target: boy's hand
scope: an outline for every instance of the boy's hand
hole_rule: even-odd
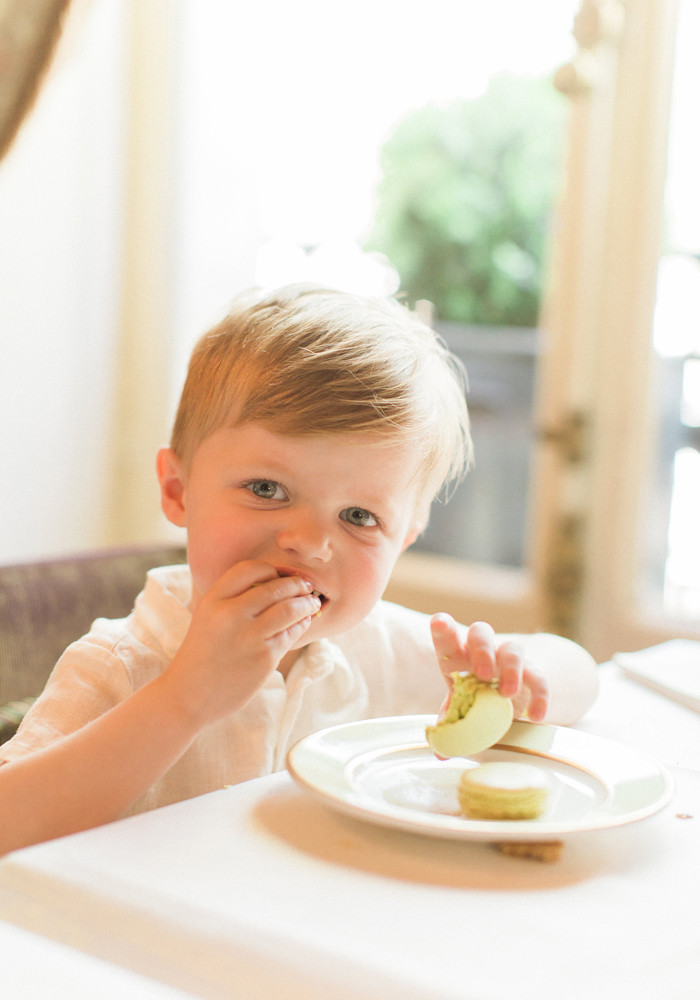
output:
[[[195,713],[204,725],[244,706],[277,667],[283,657],[304,634],[321,605],[320,599],[311,595],[311,584],[298,577],[279,577],[273,567],[265,563],[249,561],[237,564],[225,573],[197,603],[189,629],[181,646],[166,672],[189,714]]]
[[[431,618],[431,633],[440,668],[451,692],[450,672],[472,672],[479,680],[488,681],[498,678],[500,692],[513,700],[516,715],[526,714],[532,722],[542,721],[546,712],[549,693],[547,679],[525,659],[521,648],[516,641],[506,641],[497,646],[494,630],[487,623],[477,622],[466,628],[458,625],[450,615],[441,612]]]

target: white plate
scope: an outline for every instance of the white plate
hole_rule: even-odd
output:
[[[522,841],[556,839],[576,833],[614,827],[644,819],[659,811],[670,799],[673,789],[671,778],[661,764],[621,744],[562,727],[516,722],[498,745],[468,759],[437,760],[425,740],[425,726],[434,721],[434,716],[408,716],[369,720],[333,727],[304,738],[290,749],[286,762],[293,779],[330,805],[353,816],[382,825],[440,837],[473,840]],[[460,774],[466,768],[491,760],[524,760],[547,771],[551,786],[548,810],[538,819],[523,821],[494,821],[472,820],[460,815],[456,790]]]

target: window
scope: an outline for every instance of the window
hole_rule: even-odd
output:
[[[697,179],[700,174],[700,154],[695,133],[695,96],[700,88],[700,73],[693,42],[700,31],[700,10],[696,4],[683,0],[678,8],[664,205],[664,234],[657,274],[657,292],[653,332],[655,390],[659,421],[647,519],[649,543],[646,561],[647,588],[671,616],[700,619],[700,383],[700,208],[697,197]]]
[[[536,0],[526,5],[499,0],[486,5],[440,0],[429,11],[392,0],[358,3],[350,20],[342,6],[308,0],[292,5],[262,6],[187,3],[182,28],[183,63],[180,167],[181,189],[177,325],[182,343],[182,365],[192,340],[240,288],[255,282],[272,285],[298,280],[316,280],[368,293],[389,294],[406,287],[407,263],[421,252],[440,274],[459,272],[441,299],[434,283],[412,283],[407,296],[435,300],[437,328],[467,364],[477,464],[449,505],[435,504],[430,528],[417,549],[513,567],[524,566],[532,463],[533,407],[539,344],[536,324],[551,205],[560,183],[559,159],[567,113],[566,100],[552,87],[551,76],[573,51],[571,28],[577,0]],[[396,240],[399,218],[387,240],[376,218],[407,184],[403,218],[416,207],[443,201],[442,220],[433,212],[434,227]],[[410,134],[407,155],[387,163],[387,153],[412,126],[429,138],[441,129],[454,153],[442,174],[418,155]],[[468,260],[438,261],[437,232],[460,225],[479,227],[476,253]],[[443,301],[475,285],[481,309],[459,323]],[[471,210],[459,213],[452,198],[456,176],[463,184],[455,199],[471,198]],[[519,289],[526,308],[497,309]],[[533,246],[537,260],[521,248]],[[235,37],[236,58],[229,55]]]

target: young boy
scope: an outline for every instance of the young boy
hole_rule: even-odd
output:
[[[483,622],[464,629],[445,614],[429,618],[380,600],[396,560],[425,527],[430,502],[439,490],[463,472],[470,456],[468,420],[459,370],[432,332],[399,304],[313,288],[291,287],[270,295],[244,296],[220,325],[203,337],[194,350],[170,445],[156,459],[163,509],[169,520],[187,531],[189,565],[151,571],[131,616],[121,621],[97,620],[88,636],[68,648],[16,737],[0,749],[0,801],[11,822],[0,829],[0,852],[89,827],[283,768],[288,747],[302,736],[328,725],[370,717],[439,710],[452,670],[473,671],[483,680],[499,676],[500,690],[534,721],[575,722],[596,695],[595,664],[577,645],[548,635],[498,640]]]

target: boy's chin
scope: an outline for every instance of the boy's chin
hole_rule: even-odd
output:
[[[331,638],[344,634],[365,620],[373,605],[363,606],[353,611],[347,607],[333,606],[333,602],[327,601],[312,618],[309,627],[299,641],[298,645],[303,646],[316,639]]]

